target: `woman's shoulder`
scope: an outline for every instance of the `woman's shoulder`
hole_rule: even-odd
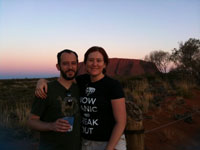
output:
[[[120,82],[118,80],[114,78],[107,75],[105,75],[105,79],[108,81],[113,82]]]
[[[107,85],[107,89],[109,89],[109,94],[111,98],[112,99],[116,99],[124,97],[124,95],[123,88],[121,84],[117,79],[107,76],[106,75]]]
[[[118,81],[118,80],[106,75],[105,77],[105,81],[108,82],[108,83],[113,85],[114,83],[114,85],[119,84],[121,83]]]

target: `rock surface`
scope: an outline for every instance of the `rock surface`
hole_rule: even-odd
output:
[[[107,67],[107,71],[106,74],[110,76],[134,76],[146,74],[154,74],[159,72],[155,64],[150,62],[142,61],[144,60],[130,59],[114,58],[110,58],[112,59],[109,59],[109,63]],[[79,68],[78,75],[80,75],[86,73],[85,66],[83,62],[79,63]]]

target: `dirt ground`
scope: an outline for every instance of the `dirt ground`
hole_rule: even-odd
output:
[[[153,118],[144,120],[145,134],[145,150],[200,150],[200,91],[195,89],[192,93],[192,97],[188,99],[183,99],[178,100],[172,97],[162,102],[161,107],[159,107],[151,110],[147,115]]]

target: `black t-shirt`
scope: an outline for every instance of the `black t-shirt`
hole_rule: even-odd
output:
[[[44,131],[40,132],[40,146],[39,146],[41,150],[68,150],[66,149],[73,150],[80,150],[80,119],[79,98],[79,89],[77,85],[76,84],[72,84],[70,88],[68,90],[64,87],[56,80],[48,83],[48,89],[47,98],[44,100],[39,98],[35,98],[35,101],[34,101],[32,106],[31,113],[40,116],[40,120],[46,122],[53,122],[57,120],[59,118],[61,118],[65,116],[73,116],[74,118],[73,130],[70,132],[63,133],[59,132],[49,131]],[[71,103],[67,103],[64,99],[70,94],[71,95],[72,101]]]
[[[77,77],[77,82],[80,88],[80,107],[81,113],[82,137],[89,140],[102,141],[108,141],[111,135],[115,122],[112,109],[111,100],[119,99],[124,97],[124,93],[120,84],[118,81],[106,76],[100,80],[96,82],[90,82],[90,78],[89,75],[82,75]]]

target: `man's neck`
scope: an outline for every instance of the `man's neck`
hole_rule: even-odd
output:
[[[71,86],[73,82],[73,80],[67,80],[62,77],[60,77],[56,80],[59,80],[57,81],[67,89],[69,89]]]

